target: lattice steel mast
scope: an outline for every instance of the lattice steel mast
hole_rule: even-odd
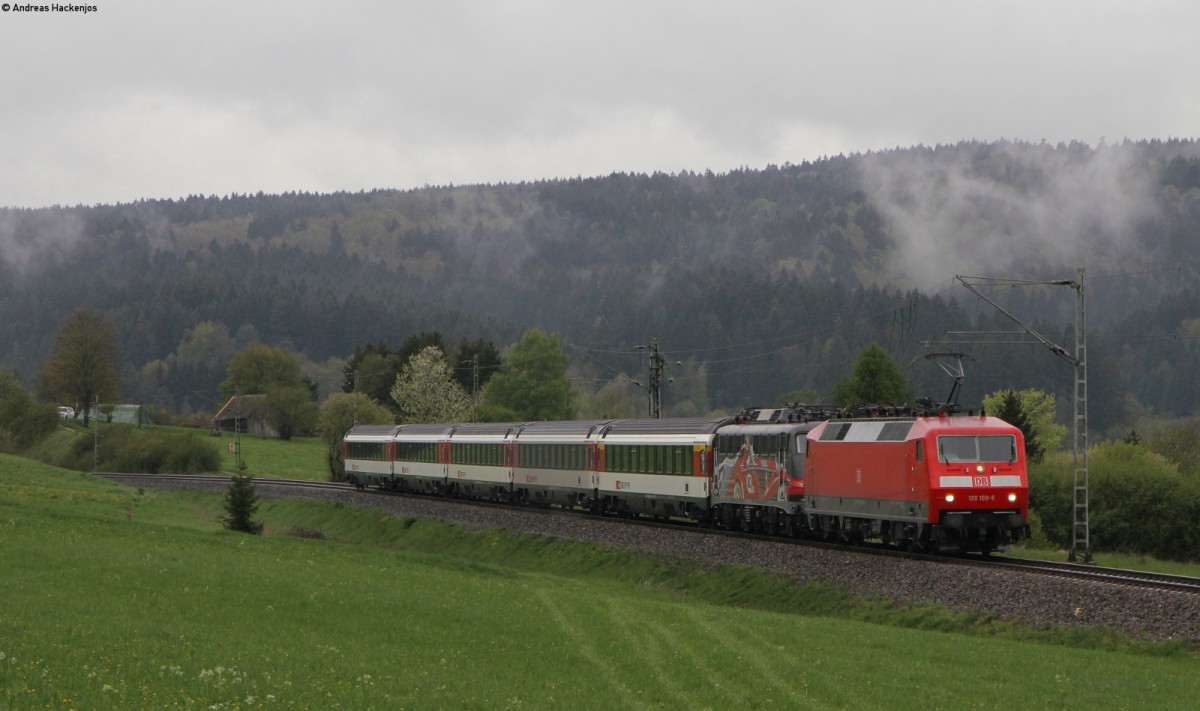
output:
[[[1084,287],[1083,282],[1085,269],[1077,268],[1077,278],[1073,280],[1061,280],[1041,283],[1072,287],[1076,292],[1075,352],[1073,356],[1067,349],[1054,343],[985,296],[966,280],[974,277],[955,276],[966,288],[991,305],[1058,356],[1074,365],[1073,448],[1073,459],[1074,467],[1072,544],[1068,559],[1073,562],[1080,558],[1086,563],[1092,563],[1090,548],[1087,397],[1086,348],[1086,317]]]

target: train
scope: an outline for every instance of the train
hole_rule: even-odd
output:
[[[822,407],[786,406],[747,408],[730,417],[353,426],[343,438],[345,477],[356,486],[589,511],[593,514],[683,520],[710,527],[789,537],[812,537],[855,544],[874,541],[917,552],[959,553],[1000,551],[1028,534],[1028,483],[1024,439],[1019,428],[984,413],[877,408],[864,417]]]

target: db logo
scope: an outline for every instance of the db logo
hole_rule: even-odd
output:
[[[977,487],[986,487],[990,486],[990,478],[986,476],[975,476],[974,479],[973,485]]]

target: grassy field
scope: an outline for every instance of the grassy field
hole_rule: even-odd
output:
[[[243,435],[241,439],[241,450],[248,467],[248,474],[257,477],[326,481],[330,478],[325,462],[325,447],[318,439],[309,437],[302,438],[298,437],[285,441],[277,438]],[[230,445],[236,441],[231,433],[225,433],[213,440],[221,447],[224,471],[231,472],[236,470],[235,454],[230,451]]]
[[[1190,708],[1200,689],[1200,658],[1179,645],[1149,645],[1095,633],[1020,630],[1009,624],[930,608],[898,608],[820,587],[795,588],[772,576],[745,569],[702,570],[674,561],[500,532],[470,533],[438,522],[388,517],[369,510],[286,500],[262,502],[267,535],[256,537],[223,531],[219,495],[130,488],[0,454],[0,708],[255,708],[897,708]]]
[[[1129,554],[1104,551],[1093,551],[1093,563],[1099,566],[1131,570],[1136,570],[1194,577],[1200,577],[1200,564],[1162,560],[1143,555]],[[1018,544],[1007,554],[1012,557],[1064,562],[1068,560],[1068,550],[1046,550],[1026,548]]]

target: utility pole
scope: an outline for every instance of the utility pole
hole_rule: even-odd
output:
[[[652,418],[659,419],[661,415],[661,389],[662,377],[665,365],[665,360],[658,350],[658,343],[656,338],[652,338],[650,344],[651,351],[649,372],[650,414]]]
[[[98,397],[95,402],[95,410],[97,415],[94,419],[93,427],[94,439],[93,475],[97,474],[98,464],[98,437],[100,404]]]
[[[477,354],[470,359],[461,361],[462,365],[469,364],[472,366],[472,375],[473,377],[471,394],[472,398],[472,422],[476,421],[478,403],[479,379],[479,363]]]
[[[1074,355],[1025,324],[980,292],[968,281],[971,277],[955,276],[966,288],[991,305],[1046,347],[1055,355],[1074,365],[1073,460],[1074,464],[1072,545],[1068,558],[1070,562],[1082,561],[1089,564],[1093,562],[1090,550],[1088,445],[1086,348],[1086,319],[1084,285],[1084,268],[1080,267],[1075,280],[1059,280],[1048,282],[1027,282],[1071,287],[1076,293],[1075,351]],[[995,283],[1001,280],[990,280]]]
[[[659,419],[661,415],[661,386],[662,378],[665,367],[665,359],[659,351],[657,338],[651,338],[649,346],[636,346],[638,350],[646,349],[650,351],[648,396],[649,400],[649,416],[654,419]]]
[[[242,427],[242,422],[240,412],[240,388],[235,386],[235,467],[238,474],[241,475],[243,471],[242,457],[240,436]]]

